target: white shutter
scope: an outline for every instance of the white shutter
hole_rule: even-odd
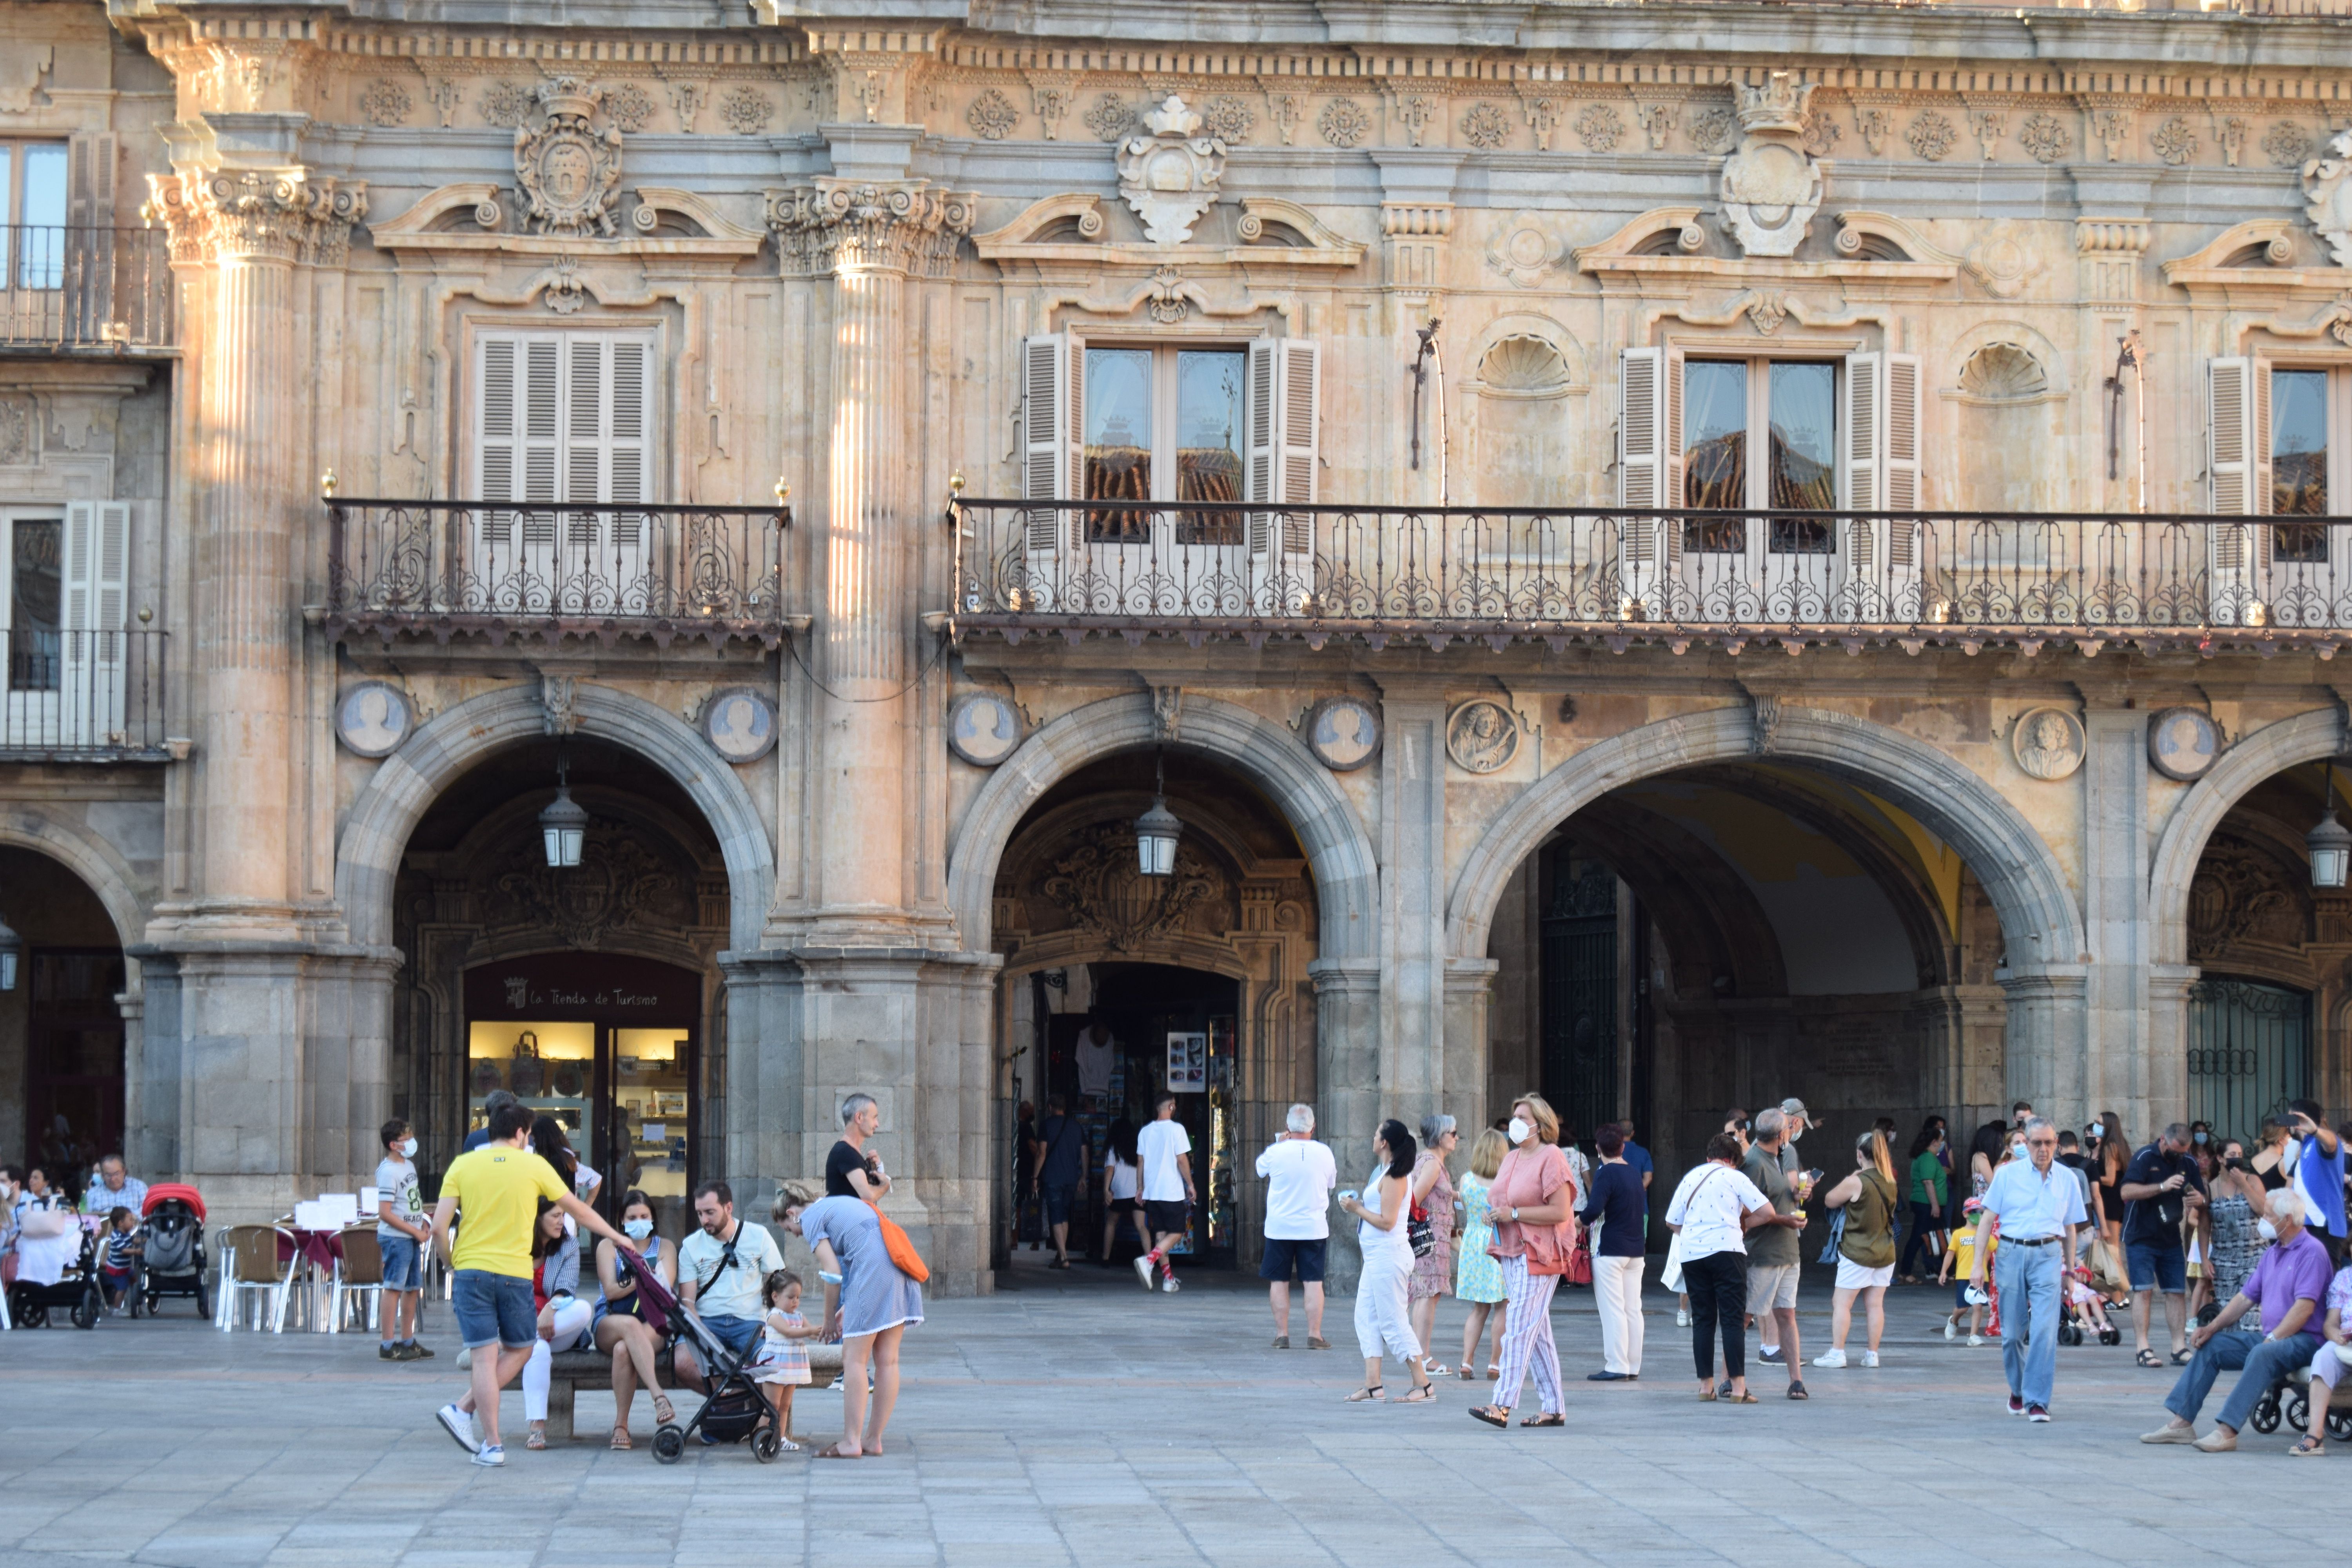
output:
[[[1284,502],[1308,507],[1317,500],[1319,464],[1319,343],[1307,338],[1259,339],[1249,345],[1245,390],[1244,500],[1275,509],[1247,511],[1245,531],[1255,602],[1269,613],[1296,613],[1314,592],[1316,530],[1312,511],[1281,511]]]
[[[478,335],[475,374],[473,499],[494,503],[627,503],[651,500],[654,489],[653,408],[656,340],[651,332],[499,331]],[[559,534],[557,513],[485,505],[478,517],[479,557],[471,570],[494,578],[520,570],[535,605],[550,583],[568,570],[627,574],[642,570],[645,521],[641,515],[567,514],[561,533],[572,551],[561,567],[553,555]]]
[[[1654,348],[1632,348],[1622,352],[1618,452],[1620,502],[1630,510],[1670,509],[1682,503],[1683,357],[1679,352]],[[1620,592],[1627,611],[1637,602],[1644,617],[1662,612],[1663,573],[1680,561],[1680,527],[1673,520],[1627,517],[1621,521]]]
[[[68,745],[98,745],[121,728],[130,507],[117,501],[73,501],[67,506],[61,579],[63,742]]]
[[[591,503],[604,499],[607,444],[605,374],[608,344],[598,336],[567,333],[564,340],[566,395],[562,430],[562,500]],[[565,540],[584,561],[593,557],[601,519],[593,512],[564,513]]]
[[[2270,365],[2266,360],[2231,355],[2209,361],[2208,467],[2212,512],[2226,516],[2258,515],[2268,511],[2271,497]],[[2269,539],[2267,527],[2208,523],[2206,557],[2208,618],[2215,625],[2238,625],[2257,594],[2252,576],[2256,566],[2267,563]]]
[[[1883,507],[1889,511],[1915,511],[1921,500],[1920,412],[1921,363],[1917,355],[1890,353],[1885,357],[1885,458],[1883,468]],[[1888,567],[1899,573],[1917,567],[1916,524],[1897,521],[1890,525],[1887,553]]]
[[[651,500],[651,409],[653,344],[648,337],[619,336],[611,344],[604,487],[601,499],[617,505],[644,502]],[[645,520],[641,514],[616,512],[610,521],[614,553],[626,570],[644,544]]]
[[[1022,483],[1024,499],[1076,499],[1082,487],[1079,399],[1082,344],[1066,334],[1037,334],[1024,339],[1021,348],[1023,458]],[[1073,546],[1081,511],[1042,508],[1025,513],[1024,558],[1028,576],[1026,609],[1049,609],[1061,596],[1064,547]]]
[[[2255,362],[2246,357],[2214,358],[2209,364],[2209,438],[2208,467],[2210,489],[2210,509],[2215,514],[2238,515],[2258,511],[2253,478],[2257,440],[2253,424],[2254,403],[2248,384],[2255,372]],[[2128,444],[2122,430],[2115,434],[2119,449]]]
[[[118,139],[113,133],[87,133],[71,136],[68,144],[68,225],[82,228],[113,227],[119,154]]]
[[[1838,446],[1845,505],[1858,511],[1879,510],[1884,506],[1882,482],[1884,458],[1885,396],[1883,359],[1877,353],[1858,353],[1846,357],[1843,379]],[[1855,547],[1857,561],[1869,547],[1857,540]]]

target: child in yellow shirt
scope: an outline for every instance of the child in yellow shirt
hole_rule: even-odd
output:
[[[1981,1212],[1981,1201],[1971,1197],[1965,1205],[1962,1226],[1951,1232],[1937,1282],[1941,1284],[1957,1278],[1958,1284],[1955,1298],[1955,1307],[1948,1316],[1943,1336],[1948,1340],[1956,1339],[1958,1321],[1964,1312],[1969,1317],[1969,1343],[1972,1348],[1983,1344],[1982,1329],[1985,1305],[1967,1300],[1969,1278],[1973,1275],[1977,1243],[1977,1221]],[[1992,1239],[1991,1253],[1998,1254],[1998,1236]],[[1990,1260],[1988,1257],[1988,1286],[1990,1279]]]

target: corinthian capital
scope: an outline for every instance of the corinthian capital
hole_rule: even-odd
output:
[[[975,195],[932,188],[924,181],[877,182],[821,177],[810,184],[768,194],[767,224],[778,236],[782,272],[786,276],[812,277],[861,270],[912,271],[925,277],[945,277],[972,221]]]
[[[367,214],[365,184],[314,175],[299,166],[264,169],[194,170],[171,175],[149,175],[150,198],[141,210],[144,220],[166,226],[173,264],[194,266],[228,258],[274,258],[307,265],[340,266],[346,256],[351,227]]]

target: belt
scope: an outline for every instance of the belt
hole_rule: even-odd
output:
[[[2002,1244],[2032,1247],[2047,1246],[2056,1244],[2061,1238],[2055,1236],[2032,1238],[2024,1238],[2002,1237],[2000,1239]]]

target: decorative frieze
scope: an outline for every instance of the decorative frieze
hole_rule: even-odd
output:
[[[299,165],[149,177],[150,199],[142,208],[142,219],[166,226],[173,265],[202,265],[226,258],[267,258],[331,267],[342,265],[352,228],[367,212],[365,184],[314,175]]]
[[[933,187],[922,180],[882,183],[821,178],[812,184],[769,194],[766,222],[777,237],[782,273],[789,277],[822,277],[851,270],[884,270],[944,277],[971,224],[975,196]]]

